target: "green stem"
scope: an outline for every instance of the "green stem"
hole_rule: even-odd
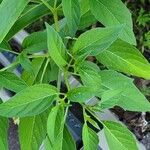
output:
[[[48,2],[44,0],[41,0],[44,5],[53,13],[54,12],[54,8],[51,6],[50,6]]]
[[[50,56],[47,54],[43,54],[41,55],[31,55],[27,57],[29,58],[44,58]]]
[[[62,72],[59,68],[58,78],[57,83],[57,88],[60,92],[61,82],[61,78]]]
[[[59,31],[59,23],[58,18],[57,9],[55,9],[53,13],[54,20],[55,24],[55,28],[58,33]]]
[[[43,81],[46,70],[49,63],[49,59],[47,59],[46,63],[43,70],[40,81],[41,84]]]
[[[96,112],[94,112],[88,108],[86,107],[85,109],[89,112],[102,124],[103,124],[96,114],[94,113]]]
[[[54,9],[56,9],[57,4],[57,0],[55,0],[54,3]]]
[[[17,61],[13,63],[2,69],[0,71],[1,72],[5,71],[13,67],[14,67],[19,64],[19,61]]]
[[[67,88],[69,91],[71,89],[70,86],[68,79],[68,74],[67,69],[64,73],[64,77]]]
[[[19,55],[19,53],[17,52],[5,49],[2,50],[8,52],[15,54],[15,55]]]
[[[86,113],[85,108],[82,104],[83,111],[84,123],[86,124],[87,119],[86,118]]]
[[[65,82],[67,87],[68,91],[71,89],[68,78],[68,70],[65,70],[64,75]],[[69,106],[67,106],[66,109],[65,113],[64,122],[66,121],[67,113],[68,115]],[[69,105],[70,104],[70,100],[68,100],[67,104]]]

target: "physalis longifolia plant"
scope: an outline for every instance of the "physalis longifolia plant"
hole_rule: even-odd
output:
[[[136,40],[134,35],[131,14],[125,5],[121,0],[26,0],[0,0],[0,50],[13,53],[17,58],[8,66],[1,68],[0,73],[0,87],[11,91],[15,93],[8,101],[1,100],[0,109],[0,150],[8,150],[8,117],[19,120],[18,124],[19,140],[21,150],[38,150],[43,142],[45,150],[77,150],[75,141],[66,123],[66,119],[69,112],[69,108],[74,103],[78,103],[82,106],[84,122],[82,130],[82,137],[84,150],[97,150],[99,141],[96,131],[104,131],[108,144],[110,150],[138,150],[133,134],[126,127],[118,122],[107,120],[102,120],[97,116],[97,112],[101,113],[110,108],[117,106],[121,106],[124,110],[145,112],[150,110],[150,104],[143,94],[137,88],[133,83],[133,76],[150,79],[150,65],[148,62],[136,47]],[[18,53],[10,48],[9,42],[15,34],[41,17],[49,14],[52,23],[45,23],[45,29],[31,34],[25,38],[21,46],[22,50]],[[70,76],[81,81],[80,86],[74,87],[70,82]],[[21,64],[23,71],[20,77],[16,76],[14,71]],[[92,101],[92,97],[97,97],[97,102]],[[66,90],[62,89],[62,84],[66,86]],[[91,128],[91,124],[96,130]]]

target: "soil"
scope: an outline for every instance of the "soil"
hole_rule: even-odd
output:
[[[11,119],[10,118],[9,123],[8,137],[9,141],[9,150],[20,150],[19,142],[18,135],[18,126],[14,124],[13,120]]]

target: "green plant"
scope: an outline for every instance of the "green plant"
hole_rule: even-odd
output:
[[[96,150],[98,145],[99,140],[95,131],[89,127],[89,123],[99,130],[104,130],[110,150],[136,150],[138,149],[132,133],[124,126],[117,122],[100,120],[95,113],[96,112],[111,108],[116,105],[121,107],[126,110],[146,112],[150,110],[150,104],[143,94],[139,91],[133,83],[133,76],[141,77],[146,79],[150,79],[150,65],[144,57],[135,46],[136,42],[133,31],[131,15],[129,11],[123,3],[119,0],[57,0],[2,0],[0,6],[0,47],[1,51],[7,51],[16,55],[16,60],[9,66],[5,67],[0,70],[0,86],[16,93],[9,101],[0,104],[0,129],[1,133],[0,138],[0,146],[2,150],[8,149],[7,135],[8,125],[8,118],[19,118],[19,139],[22,150],[38,150],[43,141],[47,150],[76,150],[75,143],[65,123],[69,108],[73,102],[81,103],[83,110],[84,121],[83,130],[83,144],[85,150]],[[54,19],[54,24],[50,26],[46,22],[46,30],[33,33],[24,40],[22,46],[22,51],[19,53],[11,50],[8,41],[20,30],[46,14],[51,14]],[[70,75],[81,79],[82,85],[81,87],[72,88],[69,82]],[[11,71],[20,64],[24,68],[21,78],[18,77]],[[87,104],[86,101],[94,96],[98,97],[99,101],[93,105]],[[67,88],[67,92],[61,92],[62,74]],[[55,80],[57,81],[57,87],[48,83]],[[102,23],[101,27],[97,27],[96,21]],[[89,61],[91,57],[96,60],[95,62]],[[44,53],[37,53],[44,50]]]

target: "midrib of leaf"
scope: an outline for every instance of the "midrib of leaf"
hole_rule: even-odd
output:
[[[87,11],[82,14],[81,13],[81,17],[85,15],[87,13],[88,13],[89,10],[90,12],[90,7],[86,10]]]
[[[1,77],[9,82],[11,82],[13,81],[11,81],[7,78],[4,76],[0,74]],[[23,85],[29,86],[25,83],[27,82],[22,82],[20,81],[18,82],[23,84],[21,85],[25,84]],[[15,85],[19,85],[15,82],[14,81],[13,84],[15,83]]]
[[[114,136],[114,139],[118,141],[120,144],[121,145],[126,149],[124,150],[130,150],[126,148],[119,140],[120,139],[117,139],[115,135],[109,130],[110,129],[106,127],[108,126],[105,126],[104,122],[103,125],[112,136],[113,138]]]
[[[31,8],[20,16],[19,19],[26,15],[27,14],[31,11],[40,6],[44,4],[41,4],[43,3],[36,5],[35,6]]]
[[[98,0],[96,0],[96,1],[105,7],[109,13],[111,13],[113,17],[117,20],[119,24],[121,23],[114,15],[103,3]]]
[[[35,117],[37,116],[34,116],[33,119],[33,121],[31,129],[30,136],[28,136],[29,138],[29,142],[28,147],[29,145],[29,150],[30,150],[32,141],[32,137],[34,129],[35,123]]]
[[[122,60],[128,64],[129,64],[135,68],[137,68],[141,71],[143,72],[143,70],[140,69],[136,66],[130,62],[124,59],[118,55],[108,50],[106,50],[106,52],[111,54],[115,56],[116,57],[117,57]],[[137,61],[140,63],[141,63],[141,62]],[[144,65],[145,65],[146,64],[144,64]],[[146,71],[144,71],[144,72],[145,72]],[[143,64],[143,63],[142,63],[142,64]]]
[[[92,46],[90,45],[96,45],[93,43],[99,42],[97,41],[102,40],[107,37],[101,37],[103,38],[98,38],[94,41],[92,42],[80,49],[75,49],[75,53],[78,53],[76,52],[81,51],[87,48],[88,47]],[[123,28],[122,29],[122,30],[121,29],[119,33],[118,31],[118,35],[117,33],[118,37],[121,32],[122,32]],[[112,41],[110,45],[114,42],[115,41]],[[106,30],[104,27],[102,30]],[[92,49],[91,51],[88,53],[91,53]],[[112,29],[111,27],[110,29]],[[103,52],[102,50],[101,52]],[[99,28],[99,30],[100,30],[100,29]],[[92,30],[91,29],[91,31],[92,31]],[[89,30],[89,32],[90,32],[90,31]]]
[[[100,84],[110,90],[114,90],[114,89],[104,84],[103,84],[103,82]],[[126,97],[126,95],[123,94],[121,94],[123,96]],[[122,92],[121,92],[122,93]],[[119,101],[119,100],[118,101]]]
[[[38,101],[42,99],[45,99],[52,96],[57,95],[57,92],[56,94],[47,96],[40,98],[37,99],[31,102],[24,103],[18,106],[18,105],[16,106],[18,107],[22,106],[27,105],[30,103],[30,104],[36,102],[34,101]],[[10,106],[8,107],[12,109],[16,108],[16,107],[10,107]],[[4,102],[4,104],[5,104],[5,103]]]
[[[32,82],[33,82],[32,86],[34,84],[37,77],[43,64],[45,59],[44,58],[40,64],[40,67],[39,67],[37,72],[36,73]],[[34,71],[34,73],[35,73],[35,72]]]

